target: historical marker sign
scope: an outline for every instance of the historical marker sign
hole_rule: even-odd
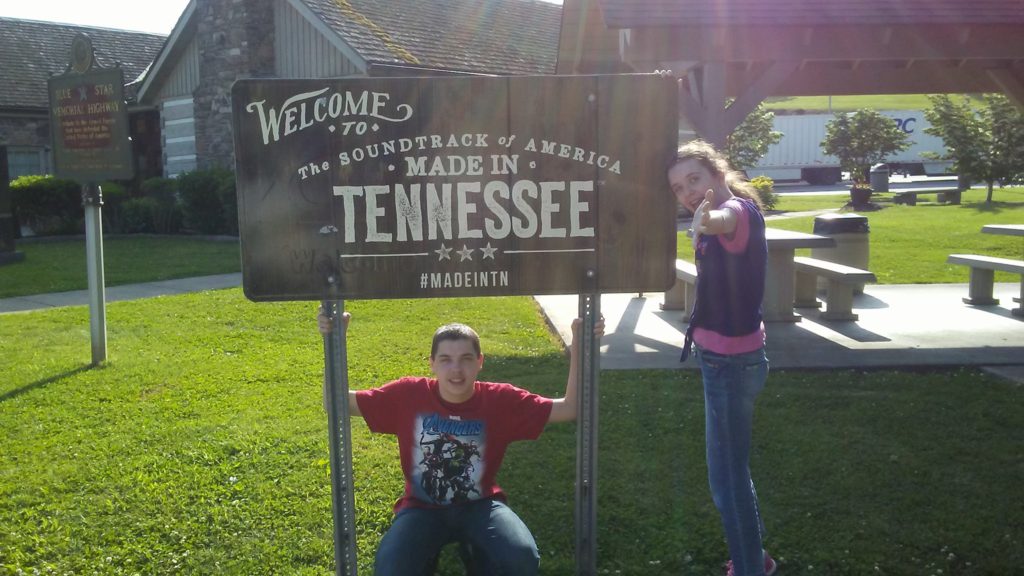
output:
[[[86,182],[96,182],[108,179],[131,179],[134,174],[129,136],[128,119],[123,90],[123,71],[119,68],[94,68],[94,59],[91,44],[85,35],[78,35],[73,39],[68,73],[50,78],[48,82],[52,139],[56,172],[60,177]]]
[[[388,78],[329,80],[240,80],[233,87],[233,111],[244,291],[251,300],[328,300],[346,298],[403,298],[643,291],[665,290],[674,282],[675,204],[665,182],[664,165],[677,143],[676,86],[672,79],[654,75],[603,76]]]

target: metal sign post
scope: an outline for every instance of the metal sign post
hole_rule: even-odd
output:
[[[82,198],[85,216],[86,238],[86,253],[89,299],[92,365],[97,366],[107,359],[107,344],[105,318],[105,291],[102,234],[102,190],[98,185],[90,183],[82,186]]]
[[[577,407],[576,507],[575,516],[576,538],[576,574],[580,576],[594,576],[597,572],[596,560],[597,494],[597,453],[599,340],[594,336],[594,327],[600,315],[600,294],[580,294],[579,299],[579,316],[582,320],[579,336],[581,340],[578,360],[580,364],[578,373],[581,379]]]
[[[334,527],[334,545],[337,576],[355,576],[357,572],[357,556],[351,450],[350,415],[348,399],[346,328],[340,317],[344,309],[342,300],[326,301],[322,302],[322,309],[333,318],[333,330],[324,336],[325,376],[328,381],[328,418],[333,521]]]
[[[109,180],[126,180],[134,177],[127,108],[124,98],[124,73],[119,67],[103,68],[97,64],[91,41],[85,34],[77,34],[71,41],[68,67],[65,73],[51,77],[47,82],[55,172],[58,177],[76,180],[82,183],[82,196],[85,215],[92,360],[94,366],[106,361],[105,303],[102,242],[102,191],[94,182]]]

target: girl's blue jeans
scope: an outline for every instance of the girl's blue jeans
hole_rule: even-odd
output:
[[[435,509],[405,508],[397,514],[391,527],[383,538],[377,551],[375,562],[375,576],[419,576],[430,573],[434,558],[448,542],[462,542],[471,545],[477,563],[487,575],[530,576],[538,574],[539,554],[534,538],[525,523],[505,504],[496,500],[484,499],[468,503]]]
[[[753,352],[734,355],[721,355],[696,347],[696,357],[701,368],[705,395],[706,433],[706,456],[709,473],[709,484],[714,502],[720,514],[734,570],[736,576],[764,576],[764,562],[762,540],[764,526],[759,512],[758,501],[749,470],[754,405],[755,399],[764,387],[768,373],[768,362],[763,348]]]

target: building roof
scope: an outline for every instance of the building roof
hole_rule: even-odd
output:
[[[371,64],[413,66],[496,74],[551,74],[555,71],[562,6],[535,0],[301,0]]]
[[[79,33],[87,34],[92,42],[97,63],[107,68],[118,62],[123,69],[126,84],[134,81],[151,63],[163,44],[166,36],[149,33],[0,17],[0,108],[15,109],[48,109],[47,79],[52,75],[63,73],[67,68],[72,38]]]
[[[844,94],[895,94],[1003,92],[1024,110],[1024,0],[565,0],[563,33],[561,39],[560,69],[565,74],[599,66],[606,60],[618,60],[638,71],[669,70],[681,78],[680,111],[701,136],[720,144],[759,103],[769,96]],[[618,53],[609,50],[610,39],[618,39]]]
[[[733,0],[599,0],[605,22],[609,28],[627,28],[668,26],[817,25],[885,25],[916,24],[939,25],[1000,24],[1024,23],[1024,0]]]

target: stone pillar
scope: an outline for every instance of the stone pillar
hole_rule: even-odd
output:
[[[6,146],[0,146],[0,265],[23,260],[24,254],[15,250],[15,224],[12,212],[12,202],[9,184],[9,175],[7,150]]]
[[[197,41],[200,54],[199,86],[194,95],[197,164],[200,169],[215,167],[233,168],[234,162],[230,89],[236,79],[275,76],[274,47],[274,10],[272,0],[197,0]]]

